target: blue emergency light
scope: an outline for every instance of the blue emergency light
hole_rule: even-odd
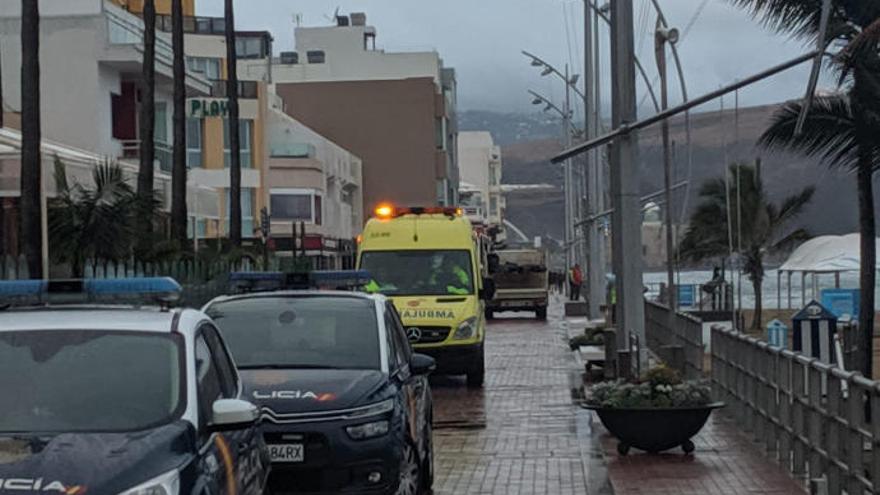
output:
[[[328,270],[326,271],[298,272],[235,272],[230,274],[229,279],[230,285],[235,289],[246,292],[252,292],[282,290],[335,289],[353,290],[366,285],[372,278],[367,270]]]
[[[178,300],[182,289],[180,284],[170,277],[152,277],[145,278],[49,280],[0,281],[0,305],[35,305],[55,303],[136,302],[152,301],[166,304]]]

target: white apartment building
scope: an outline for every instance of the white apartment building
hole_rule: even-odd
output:
[[[41,2],[40,40],[41,46],[41,127],[44,140],[71,158],[72,175],[87,181],[90,175],[82,166],[96,161],[94,157],[118,158],[126,170],[136,166],[139,153],[139,110],[138,83],[140,79],[143,53],[143,24],[140,18],[105,0],[66,0],[55,2]],[[160,195],[166,211],[170,210],[170,189],[165,191],[170,180],[173,78],[172,71],[173,54],[169,35],[156,33],[156,188],[167,193]],[[0,0],[0,55],[2,62],[3,108],[10,126],[15,126],[21,109],[21,87],[20,0]],[[190,213],[199,219],[217,218],[219,205],[217,192],[189,180]],[[4,211],[14,211],[18,193],[19,165],[7,155],[3,171]],[[198,73],[188,72],[186,80],[187,92],[194,97],[211,95],[211,83]],[[46,195],[52,195],[50,159],[44,166]]]
[[[501,184],[502,170],[501,150],[495,143],[490,133],[483,131],[464,131],[459,133],[458,144],[458,153],[461,176],[461,185],[459,191],[461,203],[473,221],[482,223],[488,226],[503,226],[505,202]]]

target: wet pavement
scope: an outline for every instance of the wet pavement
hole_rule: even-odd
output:
[[[567,338],[561,318],[561,304],[552,306],[547,322],[536,321],[529,313],[501,313],[487,328],[487,371],[485,388],[481,390],[468,390],[462,378],[435,377],[432,381],[435,405],[435,474],[434,495],[489,494],[573,494],[598,493],[600,470],[592,470],[588,452],[590,441],[588,412],[574,405],[572,391],[581,380],[581,371],[567,345]]]

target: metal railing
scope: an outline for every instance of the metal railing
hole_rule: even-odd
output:
[[[670,314],[670,309],[656,302],[645,301],[645,328],[647,344],[649,348],[669,365],[679,370],[687,379],[694,379],[703,378],[704,362],[704,346],[702,334],[702,322],[697,318],[684,313],[678,313]]]
[[[164,143],[160,141],[156,141],[154,158],[160,170],[167,172],[171,172],[173,159],[171,145]],[[135,159],[140,156],[140,140],[120,140],[122,147],[122,158]]]
[[[729,412],[755,440],[763,444],[768,454],[796,477],[810,480],[814,493],[859,495],[880,492],[880,421],[870,421],[871,412],[880,412],[880,383],[791,351],[778,348],[731,330],[712,327],[712,382],[715,395],[729,405]]]

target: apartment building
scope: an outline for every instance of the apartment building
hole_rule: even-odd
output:
[[[65,149],[77,150],[91,156],[109,157],[127,164],[137,164],[140,144],[138,85],[141,73],[143,49],[143,22],[136,16],[115,4],[101,0],[67,0],[63,2],[46,2],[41,7],[41,105],[43,138]],[[170,173],[173,81],[172,67],[173,55],[169,36],[159,32],[156,41],[156,184],[159,189]],[[4,112],[9,114],[8,126],[16,127],[21,106],[21,87],[20,2],[16,0],[0,0],[0,55],[3,61],[2,79]],[[204,186],[189,180],[188,192],[194,199],[189,212],[197,219],[218,218],[216,197],[203,194]],[[9,226],[18,196],[18,166],[12,167],[7,160],[4,171],[4,206]],[[195,99],[211,96],[211,83],[200,72],[188,71],[186,78],[187,93]],[[170,210],[170,192],[161,196],[164,208]],[[51,178],[51,163],[43,173]]]
[[[461,178],[459,193],[461,199],[460,203],[474,223],[499,227],[503,226],[505,202],[501,184],[502,170],[501,148],[496,145],[490,133],[485,131],[459,132],[458,143],[458,153]]]
[[[436,51],[389,53],[376,47],[377,30],[366,23],[366,15],[358,13],[348,16],[338,16],[335,26],[295,28],[295,51],[283,51],[271,68],[274,90],[283,100],[286,113],[360,157],[363,162],[363,210],[369,212],[380,202],[385,201],[408,205],[436,205],[457,204],[458,191],[457,128],[455,122],[456,82],[454,69],[446,68]]]

